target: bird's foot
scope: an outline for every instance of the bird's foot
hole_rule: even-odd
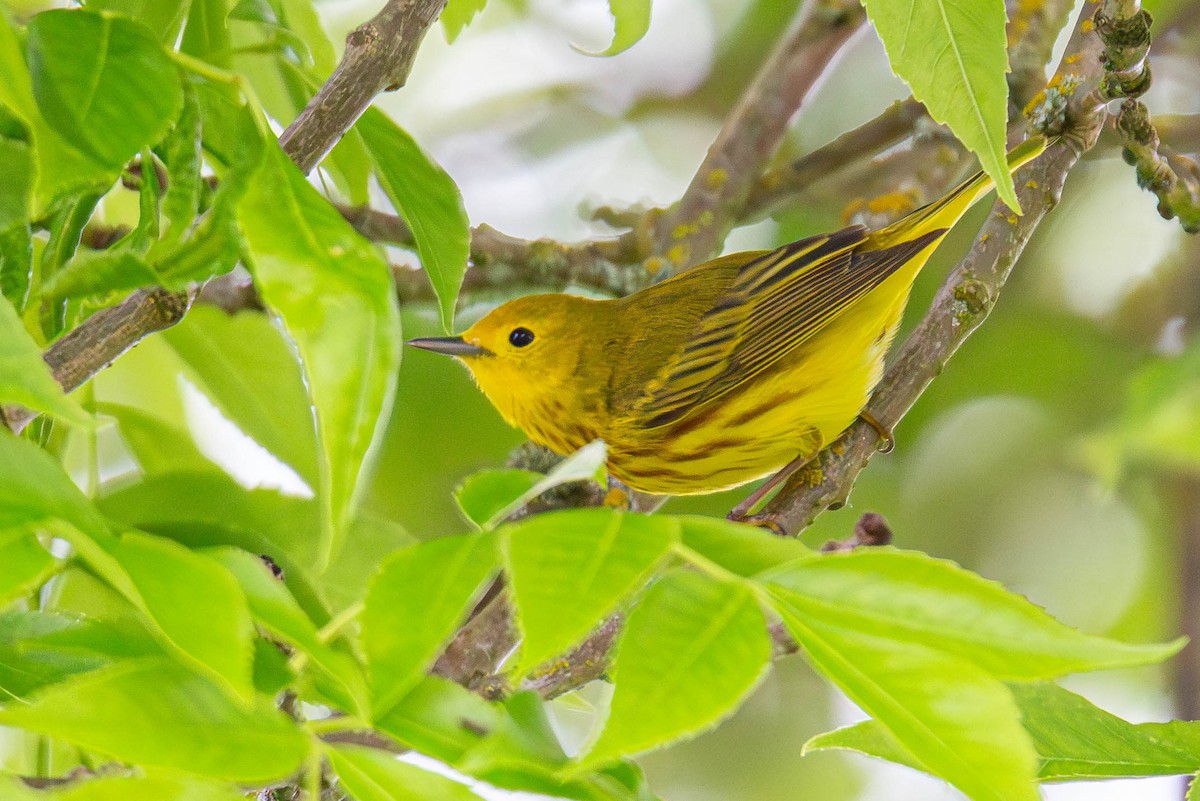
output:
[[[879,436],[881,443],[878,449],[880,453],[889,453],[895,448],[895,437],[892,429],[881,423],[872,413],[864,409],[858,414],[861,419],[875,430]]]
[[[773,514],[768,513],[750,514],[738,514],[736,510],[727,515],[727,519],[734,522],[741,522],[757,526],[766,529],[777,536],[784,537],[790,536]]]

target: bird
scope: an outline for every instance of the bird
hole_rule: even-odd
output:
[[[628,488],[655,495],[695,495],[727,490],[769,476],[774,477],[734,508],[732,518],[745,520],[754,506],[861,416],[890,444],[892,434],[864,411],[878,381],[916,276],[950,229],[994,184],[982,170],[937,200],[874,232],[860,224],[794,241],[774,249],[739,252],[712,259],[621,298],[597,299],[565,294],[532,294],[499,305],[458,336],[410,339],[408,345],[459,359],[506,422],[520,429],[532,440],[563,456],[598,438],[607,443],[607,473]],[[1007,156],[1010,173],[1042,153],[1048,142],[1037,135],[1016,146]]]

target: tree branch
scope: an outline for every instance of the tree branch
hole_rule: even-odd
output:
[[[427,30],[446,4],[446,0],[388,0],[383,9],[373,18],[354,29],[347,37],[343,58],[333,73],[279,139],[280,145],[302,172],[309,173],[355,122],[380,92],[398,89],[405,84],[419,45]]]
[[[1013,266],[1038,223],[1057,202],[1068,172],[1083,152],[1095,143],[1104,119],[1101,84],[1100,43],[1085,18],[1080,20],[1058,72],[1040,101],[1051,108],[1034,116],[1058,127],[1064,138],[1020,171],[1016,189],[1025,214],[1019,218],[998,201],[969,253],[949,275],[926,315],[906,341],[867,405],[870,412],[883,426],[894,427],[957,350],[990,313]],[[857,477],[877,448],[878,432],[859,419],[806,470],[799,471],[767,505],[763,512],[785,531],[795,533],[809,525],[822,510],[843,506]]]
[[[446,0],[389,0],[381,12],[348,35],[346,52],[338,67],[302,112],[280,136],[280,145],[306,174],[360,116],[377,92],[404,84],[425,31],[445,5]],[[146,336],[178,322],[187,310],[187,301],[160,288],[138,290],[119,305],[93,315],[49,348],[44,357],[67,391],[76,388]],[[1,415],[15,431],[25,426],[32,416],[15,413],[22,420],[16,426],[8,411]]]
[[[680,201],[670,211],[650,221],[648,236],[655,259],[647,264],[648,271],[661,278],[704,261],[716,252],[745,208],[747,200],[797,108],[845,42],[866,20],[860,4],[851,0],[817,0],[767,60],[730,115]]]

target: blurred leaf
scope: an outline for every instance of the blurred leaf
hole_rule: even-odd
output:
[[[594,768],[639,753],[706,731],[731,714],[765,675],[773,649],[763,616],[750,590],[740,583],[720,582],[692,571],[676,570],[659,579],[630,614],[617,648],[611,675],[615,685],[609,717],[595,744],[579,758],[579,767]]]
[[[1146,462],[1200,473],[1200,339],[1192,341],[1179,357],[1152,359],[1129,379],[1124,396],[1124,403],[1117,420],[1089,436],[1083,446],[1092,467],[1112,482],[1133,463]]]
[[[1084,634],[1061,623],[1024,598],[954,564],[916,552],[874,548],[799,560],[763,575],[763,580],[785,591],[788,605],[806,620],[817,620],[850,632],[914,642],[965,658],[997,678],[1011,680],[1041,680],[1080,671],[1158,663],[1179,650],[1183,641],[1162,645],[1132,645]]]
[[[185,776],[153,773],[149,775],[129,776],[101,776],[71,781],[63,786],[34,790],[17,778],[0,774],[0,796],[9,801],[245,801],[245,793],[236,785],[208,780],[195,776]]]
[[[454,491],[455,501],[466,520],[481,529],[502,510],[511,506],[514,500],[522,496],[543,478],[543,474],[533,471],[514,468],[483,469],[468,476]]]
[[[73,483],[53,457],[29,441],[0,431],[0,529],[28,526],[34,528],[46,521],[57,519],[68,523],[81,531],[91,534],[107,534],[107,525],[103,517]]]
[[[295,646],[308,655],[311,663],[340,685],[339,697],[350,700],[347,711],[366,716],[368,711],[367,686],[361,667],[344,653],[333,649],[322,641],[316,626],[300,607],[283,582],[272,575],[261,558],[241,550],[226,547],[207,550],[205,555],[222,565],[237,579],[247,597],[251,611],[257,623],[276,636]]]
[[[275,697],[284,690],[296,684],[298,678],[289,661],[290,651],[286,652],[277,642],[258,636],[253,639],[252,682],[257,693]]]
[[[1200,766],[1200,724],[1180,721],[1165,723],[1132,724],[1095,706],[1085,699],[1054,684],[1010,684],[1021,711],[1023,725],[1030,735],[1040,758],[1039,780],[1047,782],[1191,774]],[[805,752],[832,749],[852,750],[924,771],[917,759],[908,751],[877,721],[865,721],[854,725],[816,736],[804,745]]]
[[[576,47],[575,49],[584,54],[595,56],[613,56],[626,50],[642,39],[648,30],[651,19],[652,0],[609,0],[609,8],[614,20],[614,36],[608,48],[598,52],[592,52]]]
[[[676,516],[681,525],[682,542],[684,546],[737,575],[751,577],[769,569],[809,556],[816,557],[816,553],[796,539],[777,536],[760,527],[716,518],[697,516]]]
[[[1011,686],[1021,710],[1023,721],[1042,760],[1040,774],[1042,780],[1048,781],[1184,774],[1195,773],[1200,767],[1200,723],[1177,721],[1166,723],[1132,724],[1095,706],[1085,699],[1053,684],[1032,684]]]
[[[232,3],[228,0],[191,0],[179,49],[183,53],[194,56],[222,68],[229,68],[231,59],[229,32],[227,21]]]
[[[199,306],[192,309],[181,323],[163,332],[164,339],[186,364],[188,376],[238,428],[296,471],[311,488],[317,486],[316,437],[312,419],[312,411],[295,351],[277,326],[266,316],[255,311],[230,315],[217,308]]]
[[[369,108],[355,125],[375,164],[380,183],[398,212],[411,229],[422,265],[438,298],[443,328],[448,331],[452,328],[457,295],[467,266],[470,239],[469,222],[458,188],[448,174],[427,155],[411,137],[377,108]]]
[[[398,549],[414,545],[420,541],[395,521],[363,509],[354,518],[346,543],[319,579],[322,593],[329,607],[335,614],[362,600],[369,584],[384,558]]]
[[[369,588],[361,618],[361,639],[368,663],[374,720],[383,717],[410,690],[416,686],[469,611],[481,587],[497,568],[495,536],[488,534],[475,534],[434,540],[397,551],[384,562]]]
[[[375,722],[378,728],[414,750],[450,764],[455,764],[489,734],[500,726],[504,714],[502,708],[486,701],[477,694],[454,682],[434,675],[427,675],[395,705]]]
[[[0,137],[0,174],[5,175],[5,191],[0,194],[0,231],[5,231],[14,226],[25,224],[30,216],[30,206],[36,173],[32,150],[28,143],[17,139]]]
[[[849,750],[904,766],[923,772],[928,772],[919,760],[899,742],[891,732],[876,720],[869,720],[817,735],[809,739],[803,746],[803,755],[826,750]]]
[[[60,135],[104,166],[118,167],[129,160],[144,146],[160,139],[181,108],[182,91],[177,68],[149,29],[129,19],[76,10],[50,10],[34,16],[28,27],[28,58],[34,93],[42,114]]]
[[[969,661],[906,639],[892,639],[846,629],[792,606],[793,593],[775,588],[776,608],[791,633],[818,671],[843,690],[849,698],[885,726],[928,772],[950,783],[975,801],[1037,801],[1039,796],[1035,788],[1036,754],[1019,721],[1019,709],[1006,687]]]
[[[561,461],[540,480],[497,512],[483,525],[483,529],[489,529],[503,522],[508,516],[547,491],[561,485],[577,481],[594,480],[606,463],[606,445],[602,440],[596,440],[585,445]]]
[[[644,586],[679,537],[678,525],[671,518],[625,514],[611,510],[589,509],[536,515],[504,529],[507,575],[518,611],[517,619],[522,633],[521,658],[516,670],[520,676],[551,657],[564,653],[587,635],[629,595]]]
[[[136,588],[137,597],[129,599],[153,619],[164,636],[171,644],[225,680],[237,692],[248,697],[252,691],[250,676],[253,628],[246,600],[236,581],[226,570],[173,541],[130,531],[111,546],[113,555]]]
[[[269,555],[287,570],[290,587],[293,580],[309,573],[317,550],[317,505],[314,501],[286,496],[269,489],[246,490],[218,468],[212,466],[202,471],[179,469],[165,474],[148,476],[143,482],[117,490],[98,501],[105,514],[126,525],[166,536],[192,546],[235,545],[251,552]]]
[[[303,177],[277,146],[270,146],[257,177],[241,203],[241,223],[251,251],[256,285],[268,306],[279,313],[303,360],[306,380],[315,410],[320,443],[320,498],[326,511],[321,563],[326,565],[338,548],[360,491],[360,478],[369,474],[368,454],[391,405],[400,356],[400,325],[395,293],[388,266]]]
[[[57,560],[42,546],[34,535],[20,529],[0,531],[0,598],[0,608],[7,606],[11,601],[31,592],[45,582],[58,566]]]
[[[95,11],[108,11],[131,18],[153,31],[164,46],[170,46],[174,43],[191,4],[190,0],[86,0],[86,8]]]
[[[163,419],[133,407],[103,402],[96,404],[97,411],[116,420],[121,437],[144,472],[150,476],[177,471],[208,472],[219,472],[219,467],[200,452],[190,434],[174,426]]]
[[[312,62],[312,66],[318,75],[325,79],[337,66],[337,59],[334,47],[311,0],[278,0],[283,13],[280,23],[299,38],[305,45]]]
[[[28,301],[32,275],[33,242],[31,226],[26,223],[9,226],[8,230],[0,231],[0,295],[9,300],[19,313],[23,313]]]
[[[998,195],[1012,210],[1020,211],[1007,165],[1005,149],[1005,130],[1007,118],[1007,93],[1006,14],[1003,0],[981,0],[968,4],[950,3],[943,0],[863,0],[868,14],[884,45],[893,71],[910,86],[916,99],[925,105],[934,121],[945,124],[979,158],[984,170],[996,181]]]
[[[170,247],[182,240],[195,221],[199,208],[201,181],[202,149],[200,106],[194,88],[185,82],[181,111],[171,130],[161,144],[163,161],[169,179],[162,205],[162,213],[168,224],[160,247]]]
[[[486,6],[487,0],[449,0],[439,17],[445,32],[446,38],[449,43],[453,43],[459,35],[479,12]]]
[[[35,218],[45,216],[54,202],[69,191],[81,187],[100,187],[116,178],[117,168],[101,164],[86,156],[54,130],[42,115],[35,97],[29,69],[25,61],[25,51],[6,15],[0,13],[0,74],[6,77],[0,83],[0,104],[23,122],[28,131],[35,158],[36,178],[33,194],[32,214]]]
[[[72,676],[112,664],[116,660],[158,653],[158,648],[147,632],[117,625],[94,617],[98,610],[93,610],[93,617],[84,618],[77,615],[44,611],[38,612],[11,611],[0,614],[0,696],[22,701],[40,688],[60,682]]]
[[[150,766],[177,769],[217,779],[256,784],[288,777],[306,756],[310,738],[266,699],[257,698],[249,704],[221,691],[217,685],[169,660],[144,659],[122,663],[51,686],[26,704],[10,704],[0,711],[0,723],[60,738],[124,761]]]
[[[28,334],[17,312],[7,298],[0,296],[0,342],[5,343],[0,353],[0,402],[16,404],[34,411],[49,413],[67,422],[88,428],[93,427],[92,419],[75,400],[67,396],[51,374],[49,366],[43,359],[41,350]]]
[[[131,250],[119,246],[106,250],[80,250],[59,269],[52,274],[42,287],[42,294],[48,298],[87,298],[114,292],[123,292],[160,283],[158,276],[141,255]]]
[[[401,761],[394,755],[377,749],[350,745],[327,746],[325,752],[333,769],[338,776],[340,786],[345,788],[357,801],[467,801],[480,798],[461,783]]]

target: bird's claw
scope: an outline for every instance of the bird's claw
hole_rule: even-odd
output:
[[[773,515],[767,513],[749,514],[739,514],[736,510],[728,515],[727,519],[734,522],[741,522],[757,526],[768,530],[772,533],[781,537],[785,537],[789,536],[787,532]]]

